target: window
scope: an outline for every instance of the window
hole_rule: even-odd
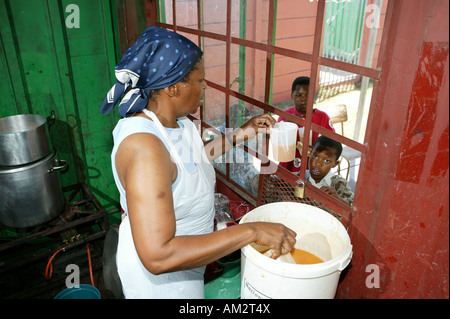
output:
[[[205,107],[193,116],[201,120],[203,138],[209,138],[227,128],[235,128],[243,124],[249,117],[269,111],[275,117],[280,116],[305,128],[304,141],[307,145],[309,136],[313,131],[343,143],[345,157],[334,171],[348,180],[355,192],[360,167],[367,150],[364,141],[370,120],[370,108],[373,86],[377,84],[380,74],[378,59],[383,49],[382,36],[387,25],[388,0],[348,0],[344,1],[288,0],[159,0],[158,25],[186,35],[200,45],[205,53],[206,78],[208,85],[205,95]],[[235,150],[214,164],[219,177],[240,190],[252,202],[257,202],[259,172],[262,166],[268,166],[264,141],[256,139]],[[291,92],[292,81],[299,76],[307,76],[311,79],[305,119],[283,112],[287,107],[292,105]],[[330,131],[312,122],[313,109],[322,110],[330,116],[336,132]],[[310,190],[321,201],[334,207],[343,207],[306,183],[307,194]],[[304,180],[307,166],[303,164],[298,175],[287,172],[280,167],[278,171],[289,177],[289,181]],[[245,171],[243,164],[228,160],[242,157],[252,166],[250,172]],[[301,152],[303,159],[309,153],[306,145]]]

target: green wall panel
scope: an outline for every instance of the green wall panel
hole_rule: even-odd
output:
[[[3,77],[0,83],[0,117],[28,113],[48,116],[52,110],[56,115],[56,121],[50,128],[50,134],[59,158],[69,161],[69,170],[61,175],[65,186],[81,181],[87,182],[95,194],[106,208],[118,207],[118,194],[112,177],[110,155],[113,143],[111,133],[119,117],[115,112],[107,115],[100,114],[99,107],[106,93],[115,82],[114,71],[119,40],[115,38],[114,26],[116,0],[0,0],[0,71]],[[66,22],[75,16],[75,11],[66,9],[73,4],[79,9],[79,27],[71,27]]]

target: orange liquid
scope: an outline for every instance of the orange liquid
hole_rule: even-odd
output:
[[[318,257],[306,251],[299,249],[294,248],[291,252],[291,254],[297,265],[298,264],[311,264],[322,263],[323,261]]]
[[[296,144],[293,144],[286,147],[287,146],[272,145],[274,146],[273,153],[274,159],[280,162],[289,162],[295,159],[295,154]]]

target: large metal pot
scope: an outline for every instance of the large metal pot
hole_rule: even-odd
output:
[[[48,120],[54,120],[54,112],[48,118],[44,116],[35,114],[23,114],[0,118],[0,166],[13,166],[31,163],[44,158],[52,152],[52,146],[48,130]]]
[[[51,220],[56,217],[64,211],[65,202],[59,174],[58,170],[64,169],[67,165],[67,161],[56,159],[56,151],[52,151],[52,153],[40,161],[30,164],[17,167],[4,168],[0,167],[0,222],[9,227],[25,228],[42,224]]]

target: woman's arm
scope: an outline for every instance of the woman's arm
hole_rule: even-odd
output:
[[[275,258],[290,251],[295,243],[295,232],[280,224],[262,223],[251,223],[233,226],[220,231],[204,235],[182,236],[175,237],[175,216],[173,207],[172,188],[172,183],[176,178],[176,166],[172,161],[168,152],[162,142],[156,137],[150,134],[135,134],[126,138],[120,146],[116,158],[116,164],[119,176],[127,194],[128,213],[136,249],[141,261],[150,272],[157,274],[202,266],[214,261],[252,242],[271,247],[275,253]]]

